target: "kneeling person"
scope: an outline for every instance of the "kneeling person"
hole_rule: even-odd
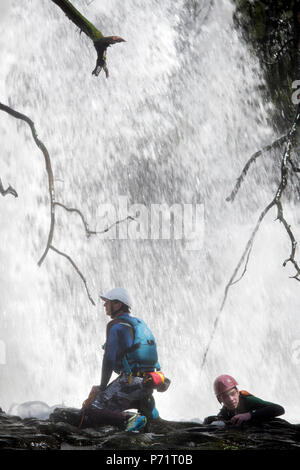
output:
[[[106,341],[104,347],[104,353],[100,386],[93,386],[89,397],[83,405],[84,416],[83,420],[84,426],[95,425],[112,424],[128,431],[135,431],[142,430],[147,425],[147,421],[158,418],[159,414],[155,407],[155,402],[153,396],[153,390],[164,391],[168,386],[169,382],[160,371],[155,340],[147,325],[141,320],[133,317],[129,314],[132,303],[127,291],[122,288],[115,288],[100,296],[104,303],[105,312],[112,320],[107,324]],[[141,413],[133,416],[129,415],[123,411],[135,408]],[[109,383],[113,371],[119,374],[115,380]]]
[[[284,414],[285,412],[284,408],[280,405],[265,401],[255,396],[244,390],[239,391],[237,387],[238,383],[234,378],[228,375],[221,375],[214,380],[214,390],[218,401],[224,405],[217,416],[205,418],[204,424],[209,424],[214,421],[219,420],[232,423],[233,424],[239,426],[246,422],[256,423],[266,421]]]

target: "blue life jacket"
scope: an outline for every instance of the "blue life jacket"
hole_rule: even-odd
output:
[[[128,376],[131,372],[149,372],[161,369],[158,360],[157,348],[155,338],[151,331],[143,320],[129,316],[124,317],[119,315],[118,321],[130,325],[133,330],[133,343],[131,347],[124,351],[124,355],[120,358],[125,372]]]

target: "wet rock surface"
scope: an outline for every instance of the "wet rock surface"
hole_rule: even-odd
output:
[[[175,422],[159,419],[151,424],[150,432],[142,433],[128,433],[111,426],[103,426],[96,428],[79,429],[80,416],[79,410],[71,408],[56,408],[47,420],[41,420],[34,418],[22,418],[8,415],[0,409],[0,450],[62,450],[66,449],[107,450],[173,450],[177,449],[186,450],[248,450],[252,449],[273,450],[300,450],[300,425],[293,425],[281,419],[276,419],[260,425],[250,425],[239,428],[228,426],[205,425],[192,422]]]

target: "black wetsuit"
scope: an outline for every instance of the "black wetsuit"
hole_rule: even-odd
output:
[[[284,408],[280,405],[265,401],[252,395],[245,391],[239,391],[239,402],[238,407],[234,410],[228,410],[224,405],[216,418],[226,421],[230,421],[233,416],[244,413],[250,412],[251,416],[251,422],[259,422],[268,420],[284,414],[285,412]]]

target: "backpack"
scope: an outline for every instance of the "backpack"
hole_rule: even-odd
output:
[[[147,372],[158,370],[160,370],[160,366],[158,362],[158,358],[156,342],[154,336],[151,331],[143,320],[133,317],[124,317],[120,316],[117,321],[131,326],[133,330],[133,345],[125,351],[121,359],[124,370],[127,375],[129,375],[133,372]]]

